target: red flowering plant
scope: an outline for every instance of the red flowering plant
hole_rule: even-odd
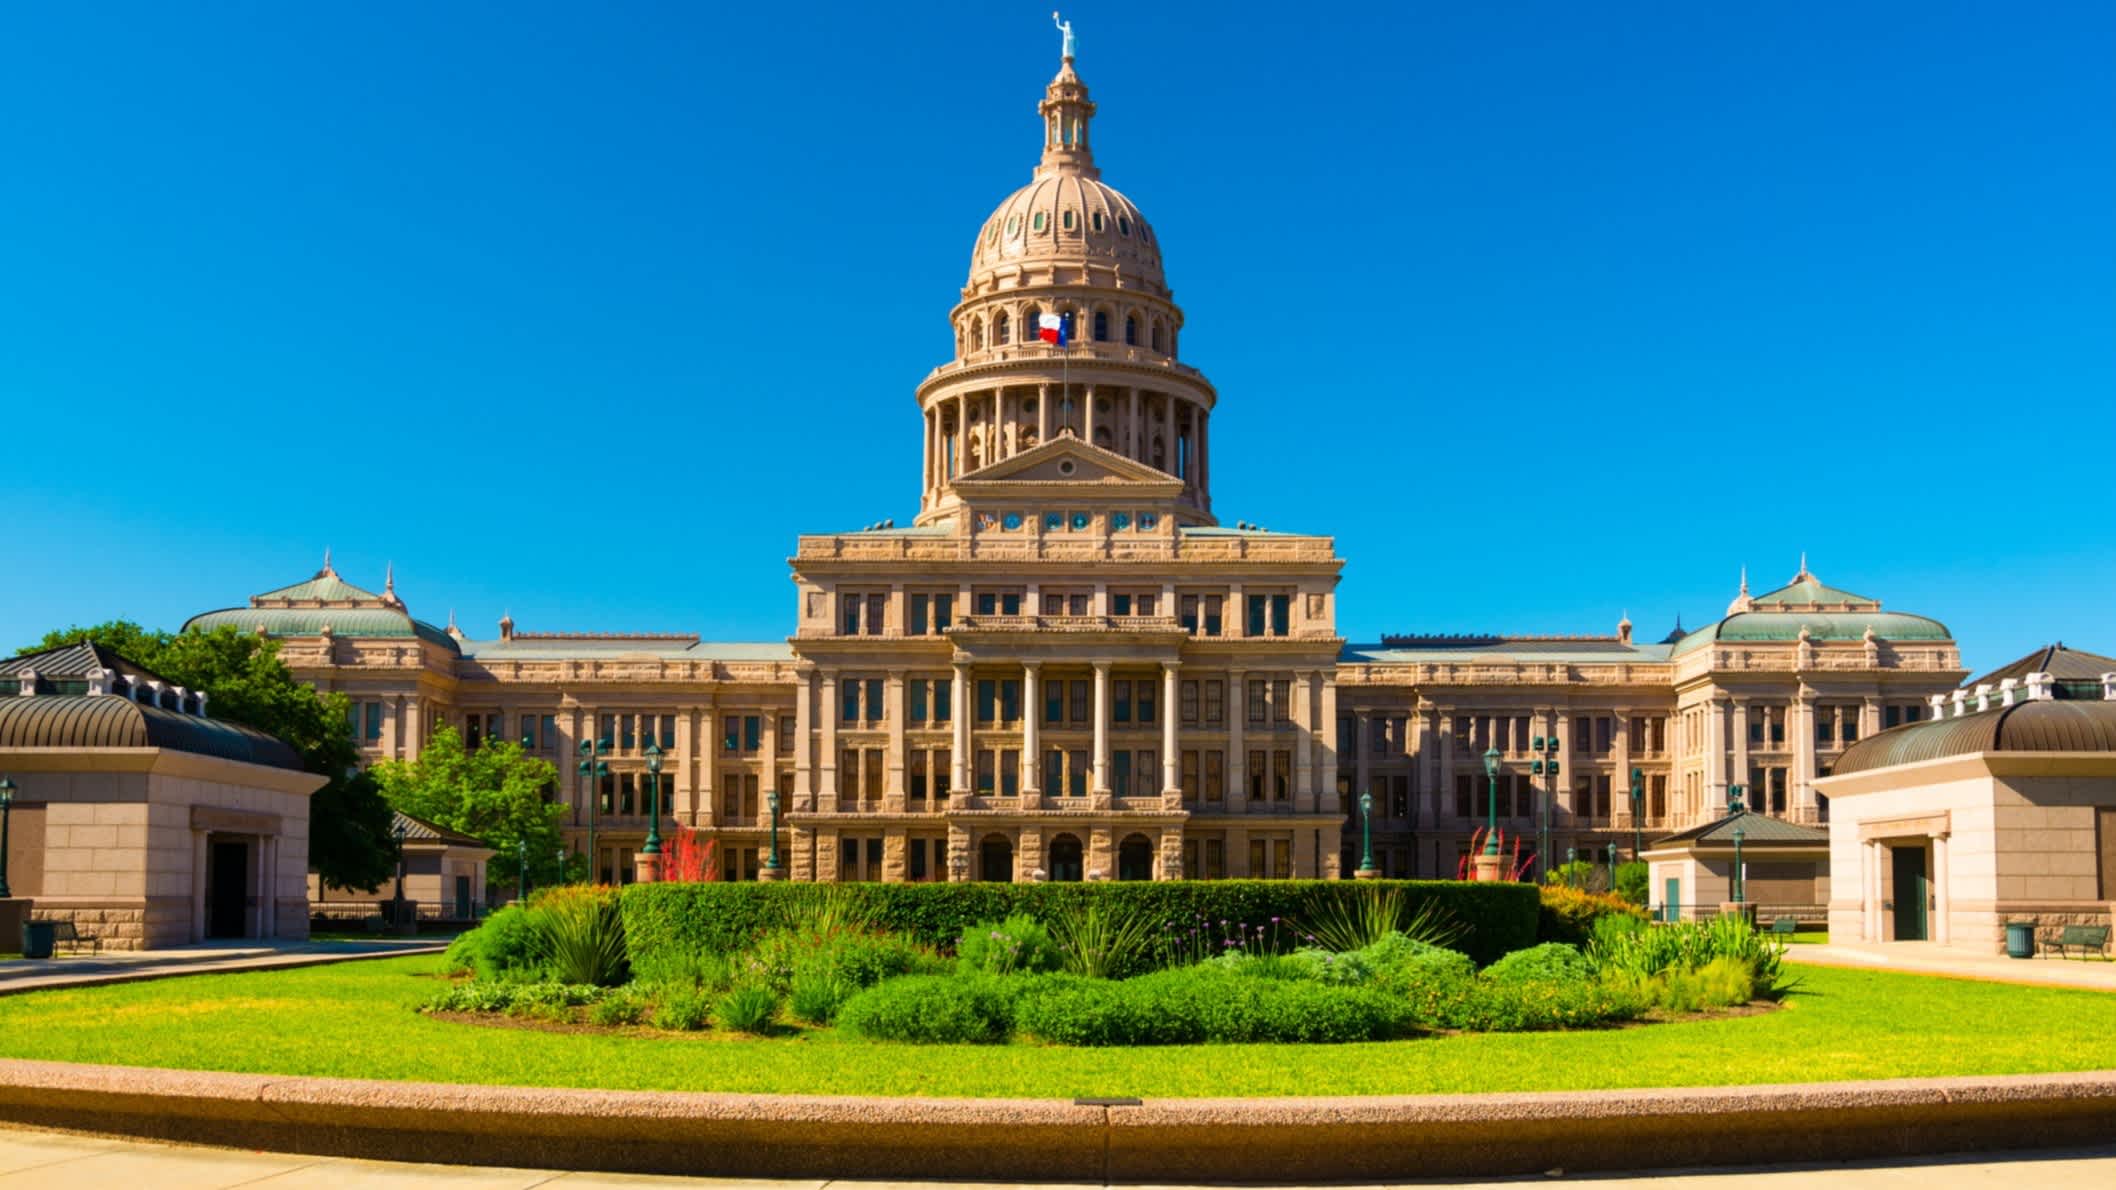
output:
[[[1522,854],[1522,838],[1518,835],[1509,836],[1503,828],[1489,832],[1481,826],[1472,834],[1468,852],[1458,861],[1458,879],[1470,880],[1475,857],[1484,853],[1487,839],[1496,838],[1498,845],[1497,849],[1502,858],[1502,880],[1521,882],[1528,880],[1527,872],[1536,860],[1535,853]]]
[[[720,881],[720,867],[717,861],[717,840],[703,838],[698,830],[679,827],[664,839],[661,879],[666,882],[700,883]]]

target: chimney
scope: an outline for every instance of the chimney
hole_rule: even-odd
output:
[[[1935,694],[1928,698],[1931,709],[1931,719],[1941,719],[1946,717],[1946,704],[1947,700],[1944,695]]]
[[[513,639],[515,630],[515,623],[511,617],[511,613],[504,613],[499,622],[499,631],[500,639],[504,641]]]
[[[150,693],[147,701],[152,705],[158,707],[162,705],[161,699],[164,683],[157,679],[149,679],[145,683]]]
[[[36,694],[37,673],[32,669],[25,668],[19,672],[19,694],[23,697],[30,697]]]
[[[176,698],[176,704],[175,709],[181,713],[188,713],[186,705],[190,691],[185,686],[177,685],[172,688]]]
[[[197,692],[197,715],[202,718],[207,717],[207,704],[208,692],[202,689]]]
[[[2104,701],[2116,701],[2116,672],[2104,672],[2100,677],[2102,685]]]
[[[1974,694],[1976,705],[1976,710],[1980,712],[1990,709],[1992,688],[1991,683],[1979,683],[1975,689]]]
[[[2047,672],[2032,672],[2026,675],[2027,697],[2031,700],[2047,700],[2053,697],[2051,687],[2052,675]]]
[[[1967,692],[1958,688],[1951,695],[1954,717],[1959,717],[1966,713]]]
[[[108,696],[112,691],[112,682],[115,675],[114,671],[99,666],[87,672],[88,686],[88,695],[93,696]]]
[[[2001,705],[2007,707],[2014,705],[2016,701],[2016,691],[2019,684],[2017,679],[2009,677],[2001,680],[1999,687]]]

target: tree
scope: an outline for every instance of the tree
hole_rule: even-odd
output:
[[[177,684],[208,691],[210,714],[272,734],[297,751],[307,771],[331,778],[310,800],[310,867],[331,885],[373,891],[395,872],[390,811],[369,776],[361,771],[348,717],[348,701],[343,694],[321,694],[299,681],[278,657],[279,642],[225,626],[208,633],[170,634],[123,620],[48,633],[34,650],[89,642],[119,654]]]
[[[371,769],[386,802],[405,814],[478,839],[497,852],[488,865],[489,881],[504,888],[520,879],[519,846],[526,844],[530,879],[539,886],[562,879],[557,854],[563,840],[558,827],[565,809],[546,795],[557,786],[557,770],[550,762],[527,755],[516,742],[490,737],[472,751],[452,727],[443,726],[436,730],[413,761],[384,760]]]

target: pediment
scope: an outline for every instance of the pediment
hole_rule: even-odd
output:
[[[959,476],[955,486],[967,492],[986,484],[1143,485],[1174,494],[1182,490],[1182,481],[1159,470],[1066,434],[1010,458]]]

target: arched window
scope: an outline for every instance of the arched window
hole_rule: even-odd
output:
[[[1109,337],[1109,326],[1108,315],[1106,311],[1097,310],[1093,316],[1093,340],[1098,341],[1107,341]]]
[[[1137,346],[1137,321],[1136,316],[1126,315],[1124,331],[1124,341],[1127,346]]]
[[[1009,315],[1003,311],[995,316],[993,327],[993,341],[995,345],[1005,345],[1011,342],[1011,329]]]
[[[1023,342],[1032,344],[1039,338],[1041,329],[1041,312],[1039,308],[1032,305],[1025,311],[1023,319]]]
[[[1082,844],[1077,836],[1067,833],[1058,835],[1052,840],[1048,853],[1048,876],[1052,882],[1078,882],[1084,879],[1084,857]]]
[[[1151,350],[1157,353],[1164,352],[1164,330],[1160,319],[1154,319],[1151,325]]]
[[[1124,839],[1119,849],[1117,878],[1121,881],[1144,881],[1153,879],[1154,851],[1151,841],[1143,834],[1133,834]]]
[[[984,346],[984,328],[981,320],[973,320],[971,338],[973,351],[983,350]]]
[[[998,882],[1011,882],[1013,878],[1013,849],[1011,841],[1007,836],[995,833],[984,836],[980,848],[980,878],[985,881]]]

